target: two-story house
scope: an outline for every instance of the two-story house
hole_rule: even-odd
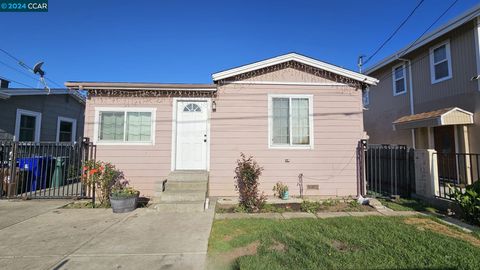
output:
[[[416,41],[367,69],[366,74],[377,78],[381,81],[364,92],[364,125],[369,137],[369,142],[376,144],[401,144],[420,149],[435,149],[441,153],[480,153],[480,82],[478,78],[480,71],[480,4],[472,8],[435,30],[424,35]]]

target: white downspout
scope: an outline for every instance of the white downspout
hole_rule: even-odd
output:
[[[401,58],[397,58],[402,61],[407,62],[408,68],[409,88],[409,93],[410,109],[410,113],[411,115],[415,114],[414,106],[413,87],[412,71],[411,66],[411,61],[407,59]],[[415,148],[416,148],[415,135],[415,130],[413,129],[411,129],[412,147]]]

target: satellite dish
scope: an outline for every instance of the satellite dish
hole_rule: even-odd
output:
[[[35,65],[33,69],[33,71],[35,74],[39,74],[42,78],[43,77],[45,73],[41,68],[44,63],[45,62],[39,62],[36,64]]]

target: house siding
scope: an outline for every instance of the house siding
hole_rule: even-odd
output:
[[[442,36],[428,44],[403,57],[411,60],[412,64],[414,99],[415,114],[450,107],[458,107],[474,113],[474,125],[468,125],[471,152],[480,153],[480,143],[477,139],[480,135],[480,94],[476,81],[471,81],[471,77],[476,76],[476,68],[474,23],[470,22]],[[377,86],[370,87],[370,104],[364,114],[365,129],[368,134],[370,143],[388,143],[412,145],[411,130],[393,130],[392,122],[401,117],[410,114],[410,96],[409,75],[407,71],[407,93],[399,96],[393,96],[392,75],[392,66],[401,63],[397,61],[368,75],[381,79]],[[432,85],[430,74],[430,63],[429,48],[447,40],[450,41],[451,60],[453,78]]]
[[[289,186],[290,194],[299,195],[299,174],[303,174],[304,195],[311,195],[328,197],[356,195],[356,147],[363,134],[361,91],[347,86],[337,87],[328,86],[248,84],[230,84],[219,87],[219,95],[216,100],[217,108],[212,114],[211,129],[211,157],[209,191],[211,196],[235,196],[234,183],[234,169],[241,152],[254,158],[264,170],[260,178],[260,189],[271,196],[273,185],[280,180]],[[268,126],[268,94],[302,94],[313,95],[314,149],[269,149]],[[299,74],[294,70],[281,70],[261,78],[250,79],[250,81],[269,81],[332,82],[322,78],[316,78]],[[320,190],[307,190],[307,185],[318,185]]]
[[[133,187],[142,191],[142,195],[149,196],[154,196],[155,183],[165,179],[171,170],[172,120],[172,98],[120,97],[91,97],[87,100],[85,130],[85,136],[94,139],[95,107],[131,107],[156,108],[155,139],[155,145],[107,145],[97,144],[97,160],[107,161],[113,164],[119,169],[124,172],[126,178]]]
[[[2,117],[0,119],[0,139],[13,139],[15,132],[15,126],[17,109],[21,109],[38,112],[42,114],[41,124],[40,141],[44,141],[51,142],[56,141],[57,121],[59,116],[77,119],[77,127],[76,136],[81,137],[83,133],[84,121],[84,115],[85,105],[80,103],[69,95],[54,95],[44,96],[36,95],[34,96],[13,96],[7,99],[0,100],[0,105]]]

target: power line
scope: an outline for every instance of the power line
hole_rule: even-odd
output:
[[[459,0],[454,0],[451,5],[438,17],[437,18],[422,34],[408,47],[402,52],[401,56],[403,56],[405,53],[407,51],[421,38],[439,21],[458,1]]]
[[[395,30],[380,46],[371,56],[367,58],[367,60],[362,64],[365,64],[371,60],[386,44],[390,41],[403,26],[412,16],[421,5],[424,1],[425,0],[421,0],[416,6],[410,13]]]
[[[31,74],[26,73],[23,71],[14,67],[13,67],[10,65],[2,61],[0,61],[0,65],[1,64],[21,74],[27,77],[36,81],[38,81],[38,79],[33,76],[29,75]]]
[[[6,80],[12,82],[25,86],[31,88],[36,88],[30,85],[26,84],[10,79],[6,78],[2,76],[0,76],[0,79]]]
[[[443,12],[440,15],[413,43],[399,54],[398,57],[401,57],[405,55],[410,48],[414,45],[442,18],[458,1],[459,0],[454,0],[450,6]],[[425,58],[431,54],[428,51],[416,59],[410,62],[410,66],[412,66]],[[386,78],[387,77],[392,75],[392,72],[386,72],[382,77],[378,78],[376,78],[380,81]],[[470,21],[474,16],[473,14],[469,19],[465,21],[465,23]]]
[[[8,56],[14,60],[21,66],[24,68],[29,70],[33,72],[33,69],[18,58],[13,55],[7,51],[1,48],[0,47],[0,51],[4,53]],[[45,76],[44,77],[45,79],[58,86],[61,88],[64,87],[62,86],[56,82],[50,79]]]

